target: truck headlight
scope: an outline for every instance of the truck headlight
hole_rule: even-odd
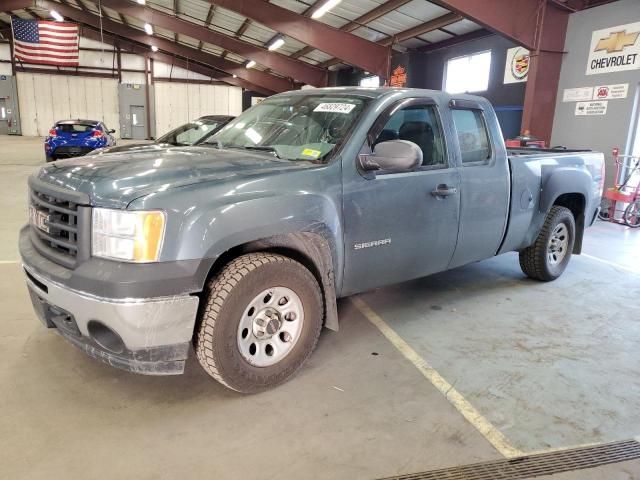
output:
[[[99,208],[94,208],[92,214],[92,255],[94,256],[141,263],[157,261],[159,257],[164,235],[166,220],[166,214],[162,211],[130,211]]]

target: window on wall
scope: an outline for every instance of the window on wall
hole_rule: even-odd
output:
[[[369,77],[365,77],[360,80],[360,86],[365,87],[379,87],[380,85],[380,78],[377,76],[367,76]]]
[[[445,74],[445,91],[453,94],[471,92],[480,92],[488,90],[491,61],[491,50],[470,55],[451,59],[447,62]]]

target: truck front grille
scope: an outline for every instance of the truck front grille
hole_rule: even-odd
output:
[[[84,209],[88,214],[88,207],[83,207],[75,203],[71,197],[65,198],[64,194],[51,195],[51,194],[30,189],[30,212],[31,236],[33,244],[39,252],[51,260],[69,268],[74,268],[78,260],[78,256],[84,253],[83,242],[89,241],[83,234],[84,221],[83,217],[89,218],[87,214],[82,215]]]

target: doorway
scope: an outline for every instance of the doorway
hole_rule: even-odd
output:
[[[7,109],[7,103],[6,98],[0,98],[0,135],[9,135],[9,126],[8,117],[9,113]]]
[[[146,115],[144,106],[136,105],[130,105],[131,125],[131,138],[138,140],[143,140],[147,138],[146,126]]]

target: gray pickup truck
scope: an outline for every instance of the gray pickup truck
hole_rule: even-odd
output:
[[[44,323],[90,355],[113,366],[144,374],[182,374],[192,344],[204,370],[231,390],[255,393],[290,379],[314,349],[322,328],[338,329],[337,298],[450,269],[507,252],[518,251],[522,270],[530,277],[548,282],[563,274],[572,254],[580,254],[584,229],[596,219],[603,185],[603,154],[580,151],[506,151],[497,118],[489,102],[479,97],[413,89],[331,88],[277,94],[245,112],[201,145],[60,161],[44,167],[29,178],[29,224],[21,230],[19,244],[28,286],[35,310]]]

